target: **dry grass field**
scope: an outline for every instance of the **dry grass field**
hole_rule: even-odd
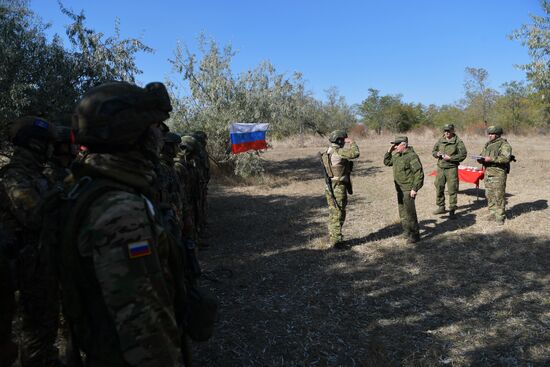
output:
[[[325,224],[328,213],[317,154],[327,144],[323,139],[310,137],[302,141],[275,142],[266,154],[267,168],[265,179],[256,184],[229,184],[214,177],[210,191],[210,247],[200,253],[206,275],[216,281],[205,279],[203,285],[213,290],[220,299],[220,318],[213,339],[194,348],[198,366],[550,366],[550,167],[550,143],[547,137],[508,137],[518,161],[513,165],[507,188],[507,223],[498,227],[481,220],[487,209],[482,182],[478,201],[474,184],[461,183],[457,220],[431,214],[435,207],[434,177],[426,175],[436,167],[430,153],[436,138],[431,132],[409,135],[410,142],[422,160],[426,177],[417,202],[422,241],[408,245],[401,237],[391,168],[383,166],[382,157],[392,136],[360,138],[358,142],[361,152],[353,174],[354,194],[350,199],[344,234],[350,249],[343,251],[328,249]],[[479,136],[461,136],[470,154],[478,154],[487,138]],[[477,165],[470,157],[465,165]]]

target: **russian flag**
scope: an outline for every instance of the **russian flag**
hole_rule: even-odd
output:
[[[266,133],[269,127],[269,123],[232,123],[230,127],[230,134],[232,153],[235,154],[245,152],[251,150],[258,150],[267,149],[266,137]]]

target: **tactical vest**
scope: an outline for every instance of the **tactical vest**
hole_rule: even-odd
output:
[[[331,170],[327,169],[327,174],[328,172],[330,177],[337,181],[348,181],[351,172],[353,167],[353,162],[347,159],[343,158],[334,152],[334,147],[329,147],[326,152],[327,159],[327,163]],[[323,163],[325,163],[325,159],[323,159]]]

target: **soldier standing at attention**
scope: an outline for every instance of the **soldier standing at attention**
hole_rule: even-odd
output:
[[[437,166],[437,175],[435,180],[436,196],[436,202],[437,208],[434,214],[445,214],[445,185],[447,184],[449,199],[449,217],[454,218],[457,205],[457,195],[459,187],[458,170],[459,163],[463,161],[467,155],[467,151],[465,146],[461,139],[455,133],[455,129],[453,124],[446,124],[443,128],[443,135],[436,143],[433,148],[432,153],[433,157],[438,159]]]
[[[489,126],[487,132],[489,139],[479,156],[483,156],[477,161],[484,166],[485,175],[484,179],[488,204],[489,214],[487,219],[496,221],[497,224],[503,225],[505,221],[505,195],[507,176],[510,169],[510,162],[514,159],[512,153],[512,148],[506,139],[502,138],[503,130],[500,126]]]
[[[335,130],[330,134],[329,139],[331,145],[322,155],[323,162],[325,169],[331,180],[332,186],[332,190],[326,187],[325,192],[327,201],[329,208],[329,217],[328,228],[331,245],[336,248],[343,248],[343,242],[342,227],[345,221],[346,214],[347,198],[348,193],[353,194],[350,176],[353,166],[351,160],[359,157],[360,153],[357,144],[350,138],[344,130]],[[345,148],[346,143],[351,144]]]
[[[405,136],[398,136],[390,143],[392,144],[384,156],[384,165],[393,167],[394,182],[397,193],[398,207],[402,226],[404,231],[404,235],[407,239],[409,243],[414,243],[420,240],[419,227],[415,205],[415,199],[419,190],[423,186],[424,176],[422,165],[418,156],[414,151],[413,147],[408,145],[408,138]]]
[[[19,301],[22,317],[20,342],[22,367],[37,366],[54,366],[58,361],[58,352],[54,345],[57,334],[59,309],[58,286],[49,259],[48,248],[41,246],[39,242],[42,219],[41,209],[47,192],[50,188],[47,178],[43,175],[44,165],[53,152],[53,143],[56,138],[56,129],[53,124],[39,117],[28,116],[19,119],[12,124],[10,130],[10,139],[14,146],[14,151],[9,163],[1,169],[0,177],[0,231],[4,232],[1,247],[0,261],[1,265],[0,293],[0,343],[10,345],[11,327],[13,312],[13,290],[6,292],[5,272],[9,269],[6,258],[15,259],[17,271],[17,281],[19,285]],[[8,365],[7,358],[2,354],[0,361]]]
[[[182,260],[177,247],[160,223],[159,213],[153,200],[155,175],[154,162],[159,157],[162,137],[161,123],[168,118],[172,107],[165,86],[161,83],[151,83],[142,88],[126,82],[114,82],[101,85],[88,91],[77,105],[73,118],[73,127],[76,143],[87,146],[88,154],[72,166],[75,184],[66,196],[75,202],[63,215],[69,219],[65,222],[59,253],[60,282],[63,290],[64,311],[77,347],[86,354],[86,363],[90,366],[133,366],[148,367],[181,366],[180,334],[177,321],[181,319],[179,311],[184,309],[181,282],[183,278]]]

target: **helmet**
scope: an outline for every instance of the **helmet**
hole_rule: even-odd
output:
[[[198,149],[196,148],[198,143],[196,139],[191,136],[182,136],[181,141],[180,148],[189,152],[193,152]]]
[[[106,147],[126,147],[135,145],[144,132],[152,125],[164,121],[169,117],[169,113],[172,109],[169,96],[164,84],[157,82],[147,84],[144,88],[125,82],[110,82],[91,89],[83,97],[78,104],[73,115],[73,125],[76,143],[91,147],[101,146]]]
[[[451,133],[455,131],[455,127],[454,124],[445,124],[443,127],[443,131],[446,132],[446,131],[451,132]]]
[[[202,146],[206,145],[207,138],[207,134],[204,131],[198,130],[191,133],[191,136],[195,138]]]
[[[503,134],[503,130],[502,127],[493,125],[494,126],[489,126],[487,129],[487,134],[492,134],[501,135]]]
[[[329,140],[331,143],[335,143],[340,139],[344,139],[348,137],[347,132],[343,130],[335,130],[331,132],[329,136]]]
[[[164,137],[164,142],[167,143],[173,143],[180,144],[182,140],[180,136],[176,133],[172,132],[167,132],[165,136]]]
[[[42,118],[34,116],[25,116],[16,120],[11,124],[9,134],[10,140],[13,144],[23,146],[27,145],[30,139],[34,139],[45,142],[51,141],[55,141],[57,136],[55,125]]]

